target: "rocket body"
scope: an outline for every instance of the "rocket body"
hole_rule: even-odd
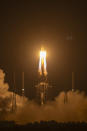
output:
[[[47,71],[46,67],[47,69],[46,58],[46,51],[43,49],[41,49],[40,54],[39,67],[39,71],[40,75],[45,76],[47,75]]]

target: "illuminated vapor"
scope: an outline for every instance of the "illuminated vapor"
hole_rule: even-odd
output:
[[[8,84],[4,82],[5,73],[1,70],[0,71],[0,120],[3,121],[14,121],[18,124],[26,124],[32,122],[36,122],[36,121],[40,122],[41,120],[44,121],[51,121],[53,120],[57,122],[64,122],[62,123],[71,122],[86,122],[87,124],[87,97],[84,92],[74,91],[75,92],[69,91],[67,92],[68,100],[68,101],[65,105],[64,100],[65,92],[61,92],[55,99],[54,101],[49,101],[45,104],[42,106],[37,105],[35,102],[36,101],[32,101],[28,100],[25,96],[24,98],[16,94],[16,100],[17,108],[15,112],[11,112],[13,111],[9,109],[13,108],[12,107],[12,98],[13,92],[11,92],[10,93]],[[43,92],[41,95],[42,99],[43,97]]]
[[[46,52],[42,47],[40,53],[39,65],[39,69],[40,75],[47,75],[47,69],[46,56]]]

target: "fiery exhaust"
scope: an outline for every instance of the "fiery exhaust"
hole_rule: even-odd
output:
[[[46,56],[46,52],[42,47],[40,53],[39,65],[39,69],[40,75],[45,75],[46,77],[47,73],[47,69]]]

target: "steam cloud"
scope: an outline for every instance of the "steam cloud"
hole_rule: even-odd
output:
[[[46,104],[42,106],[37,105],[34,101],[30,101],[26,98],[23,99],[21,96],[17,95],[17,100],[16,98],[17,104],[17,108],[16,112],[13,113],[9,111],[9,113],[5,113],[4,111],[10,109],[11,109],[12,103],[12,92],[8,91],[9,86],[7,85],[9,84],[4,83],[4,79],[5,75],[1,69],[0,72],[0,119],[3,120],[12,120],[16,121],[16,122],[21,124],[25,124],[29,122],[39,121],[43,120],[45,121],[54,120],[58,122],[64,122],[75,121],[73,122],[80,121],[87,121],[87,98],[84,93],[85,92],[80,93],[79,91],[74,92],[68,91],[70,92],[67,92],[68,101],[65,105],[64,102],[64,92],[61,92],[60,95],[55,98],[55,101],[48,101],[47,104]]]

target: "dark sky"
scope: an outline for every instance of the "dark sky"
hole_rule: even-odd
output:
[[[87,73],[87,68],[86,70],[87,64],[87,30],[86,26],[87,20],[86,21],[87,15],[87,6],[85,1],[81,1],[77,2],[73,0],[71,1],[61,1],[49,0],[51,1],[43,0],[39,1],[35,0],[29,1],[24,0],[17,1],[19,0],[8,1],[10,0],[6,1],[0,2],[0,68],[4,69],[6,73],[6,79],[9,83],[11,90],[12,88],[12,72],[16,71],[16,77],[17,91],[20,92],[21,86],[21,72],[24,71],[25,73],[25,93],[27,97],[34,98],[33,87],[34,83],[38,80],[38,53],[42,45],[44,46],[48,53],[47,61],[48,77],[50,82],[55,85],[52,96],[56,94],[62,90],[71,89],[71,76],[72,71],[76,72],[76,89],[85,90],[87,93],[87,79],[86,81]]]

